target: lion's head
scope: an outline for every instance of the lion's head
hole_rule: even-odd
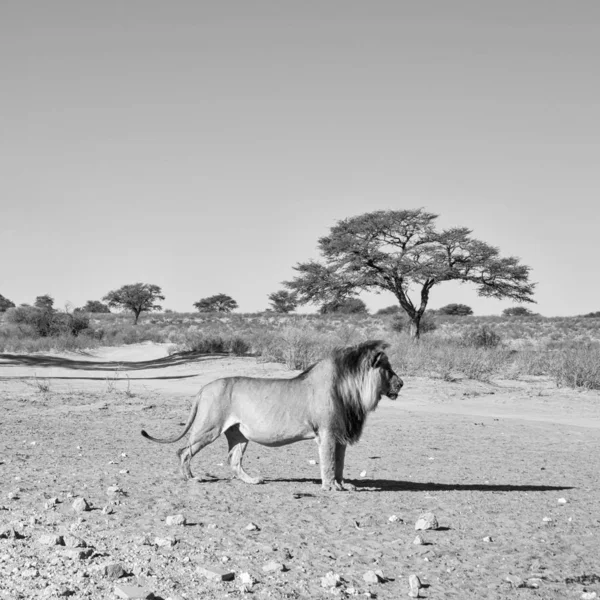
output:
[[[335,350],[332,357],[334,369],[332,387],[332,396],[336,409],[335,434],[339,443],[350,444],[358,441],[368,413],[376,408],[383,394],[391,399],[396,399],[403,383],[391,366],[385,351],[389,344],[375,339],[347,348]]]

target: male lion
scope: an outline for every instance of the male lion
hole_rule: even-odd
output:
[[[178,451],[182,473],[185,479],[193,478],[189,464],[193,456],[224,432],[229,444],[229,463],[235,475],[246,483],[256,484],[264,482],[261,478],[249,476],[242,468],[242,459],[249,440],[267,446],[275,447],[313,438],[318,442],[323,489],[344,490],[343,471],[346,446],[358,442],[368,413],[376,408],[382,395],[396,400],[403,383],[392,369],[384,350],[388,345],[381,341],[369,341],[352,347],[336,350],[328,357],[316,363],[299,375],[290,379],[272,379],[241,377],[232,377],[215,380],[203,387],[197,395],[183,432],[173,439],[157,439],[142,431],[143,436],[157,443],[175,443],[191,430],[188,446]]]

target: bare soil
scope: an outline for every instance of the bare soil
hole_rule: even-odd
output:
[[[318,598],[368,593],[379,599],[408,597],[410,574],[417,574],[423,583],[422,598],[580,598],[584,591],[600,591],[600,393],[555,388],[546,380],[479,382],[407,378],[398,401],[383,400],[368,422],[362,440],[347,452],[346,478],[358,488],[353,492],[322,492],[316,446],[309,441],[274,450],[251,444],[245,457],[246,471],[266,477],[266,484],[252,487],[230,477],[224,438],[202,451],[191,464],[197,474],[209,473],[207,482],[184,482],[179,475],[175,451],[180,445],[156,445],[139,436],[142,428],[162,438],[178,432],[187,417],[192,397],[204,383],[225,375],[294,376],[281,365],[261,363],[251,358],[209,357],[168,357],[164,345],[144,344],[131,347],[99,350],[92,355],[0,357],[0,390],[2,401],[0,428],[0,598],[113,598],[116,584],[141,585],[156,598],[223,598],[227,597]],[[77,558],[72,548],[41,543],[45,534],[80,537],[92,550],[87,557]],[[435,512],[441,528],[421,533],[426,545],[414,545],[416,520],[424,512]],[[211,581],[199,573],[197,567],[216,567],[236,574],[232,582]],[[330,572],[340,575],[341,585],[333,589],[321,587],[321,578]],[[240,590],[240,573],[249,572],[257,581],[250,593]],[[114,580],[104,566],[119,563],[128,575]],[[84,496],[92,510],[76,513],[71,503]],[[186,526],[167,526],[166,516],[184,514]],[[369,571],[380,571],[384,579],[371,584],[362,577]],[[263,572],[270,560],[285,565],[285,571]]]

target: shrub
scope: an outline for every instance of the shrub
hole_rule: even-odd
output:
[[[459,316],[466,316],[474,314],[472,308],[467,305],[463,304],[452,303],[440,308],[436,311],[441,314]]]
[[[410,320],[407,314],[403,312],[394,316],[391,321],[391,330],[397,332],[408,332],[410,328]],[[431,311],[426,311],[423,315],[420,322],[420,333],[423,334],[435,331],[437,327],[434,317]]]
[[[590,344],[585,346],[564,350],[555,354],[550,369],[558,386],[564,385],[575,388],[600,389],[600,346]]]
[[[11,301],[0,294],[0,312],[4,312],[11,308],[15,307],[15,304]]]
[[[494,348],[500,345],[502,338],[494,329],[486,325],[482,325],[474,329],[467,331],[462,335],[461,340],[464,345],[479,348]]]
[[[79,313],[71,314],[29,306],[20,306],[8,310],[6,318],[8,323],[10,323],[27,328],[25,332],[28,330],[31,335],[39,337],[45,337],[65,335],[77,336],[83,331],[89,329],[90,322],[89,316]]]
[[[366,304],[360,298],[350,298],[346,299],[338,300],[323,304],[319,310],[320,314],[331,314],[335,313],[340,314],[368,314],[368,310]]]
[[[396,314],[400,312],[400,307],[397,305],[392,305],[378,310],[375,314],[379,316],[395,315]]]
[[[504,317],[505,316],[512,317],[514,316],[519,317],[527,317],[538,316],[527,308],[523,306],[515,306],[508,308],[504,309],[502,313]]]

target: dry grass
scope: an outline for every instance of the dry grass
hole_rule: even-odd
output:
[[[550,376],[560,386],[600,389],[600,318],[488,317],[461,317],[435,316],[437,329],[423,336],[419,343],[415,343],[404,333],[397,331],[393,316],[345,315],[279,315],[272,313],[226,315],[190,313],[166,313],[145,316],[135,327],[129,314],[92,314],[90,332],[78,336],[34,337],[31,333],[10,324],[0,324],[0,352],[38,352],[79,350],[100,345],[113,346],[149,341],[171,343],[173,351],[193,351],[207,353],[251,354],[265,360],[282,362],[292,369],[304,369],[336,346],[345,346],[369,339],[385,339],[391,343],[390,356],[401,374],[436,377],[450,380],[461,378],[488,380],[496,377],[511,378],[533,375]]]

